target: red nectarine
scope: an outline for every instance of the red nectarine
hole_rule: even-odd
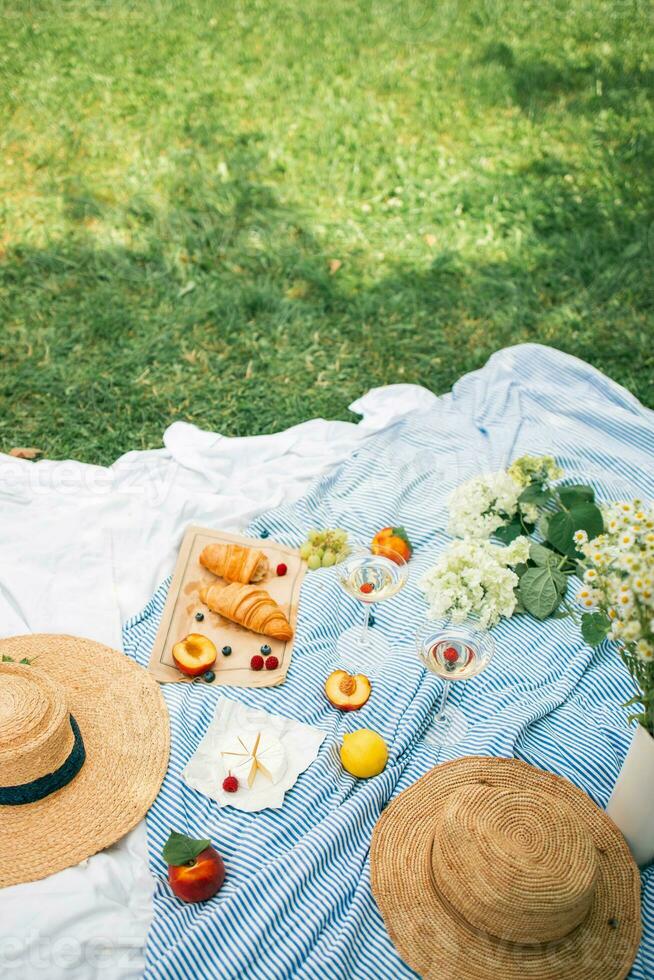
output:
[[[376,533],[371,542],[371,551],[375,554],[389,558],[397,563],[397,554],[405,561],[409,561],[412,553],[412,547],[404,528],[400,526],[396,527],[386,527]]]
[[[210,845],[189,862],[178,866],[170,865],[168,871],[168,880],[175,895],[182,900],[189,903],[202,902],[214,896],[219,890],[224,882],[226,871],[221,855]]]

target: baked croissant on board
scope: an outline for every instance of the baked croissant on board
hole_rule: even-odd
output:
[[[266,590],[233,582],[226,586],[216,583],[202,590],[200,594],[201,599],[211,610],[240,625],[255,632],[283,641],[289,640],[293,635],[293,630],[284,612]]]
[[[265,577],[269,570],[269,564],[266,555],[259,549],[251,548],[238,544],[225,544],[217,543],[206,546],[202,551],[199,557],[199,562],[212,573],[231,582],[239,582],[245,584],[259,581]]]

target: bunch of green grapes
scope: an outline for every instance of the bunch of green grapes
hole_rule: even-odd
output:
[[[336,528],[332,529],[328,528],[323,530],[313,530],[309,532],[306,542],[300,547],[300,555],[307,563],[309,569],[315,570],[321,567],[329,567],[342,561],[346,558],[349,552],[347,531]]]

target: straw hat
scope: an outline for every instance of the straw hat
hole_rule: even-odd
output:
[[[513,759],[468,757],[438,766],[397,797],[382,814],[373,834],[371,854],[372,889],[392,940],[406,963],[423,977],[456,980],[617,980],[627,976],[640,942],[640,878],[625,841],[611,820],[581,791],[566,780]]]
[[[126,656],[92,641],[67,636],[31,635],[0,641],[0,887],[35,880],[76,864],[117,841],[140,821],[157,795],[167,767],[169,751],[169,726],[166,706],[156,681]]]

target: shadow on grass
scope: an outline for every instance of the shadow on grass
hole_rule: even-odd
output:
[[[651,402],[652,341],[645,324],[652,311],[650,226],[639,220],[636,193],[623,188],[620,205],[565,183],[566,163],[553,156],[536,158],[518,174],[487,177],[456,189],[466,216],[483,218],[492,203],[500,234],[506,236],[506,259],[493,261],[441,248],[429,266],[400,261],[378,276],[355,254],[334,274],[320,240],[308,229],[306,220],[256,179],[256,154],[244,143],[218,174],[208,175],[191,159],[173,184],[168,211],[137,195],[118,210],[79,183],[68,186],[64,202],[71,225],[68,235],[44,248],[15,247],[0,262],[0,308],[6,328],[0,342],[0,395],[8,408],[0,422],[0,441],[45,443],[51,457],[65,454],[106,463],[126,449],[159,444],[163,427],[179,416],[232,435],[272,431],[314,415],[345,417],[344,405],[371,386],[399,381],[416,382],[441,392],[500,347],[524,341],[546,342],[589,360]],[[121,228],[125,243],[106,243],[107,228]],[[510,244],[517,225],[525,232],[522,247]]]
[[[586,55],[577,62],[552,56],[548,59],[516,55],[513,48],[503,41],[495,41],[488,45],[481,59],[481,64],[496,64],[504,68],[510,81],[514,99],[522,110],[532,115],[541,115],[555,102],[564,100],[566,110],[573,113],[594,115],[609,106],[620,112],[628,114],[638,91],[651,95],[654,88],[654,71],[648,68],[627,67],[617,58],[601,61]]]

